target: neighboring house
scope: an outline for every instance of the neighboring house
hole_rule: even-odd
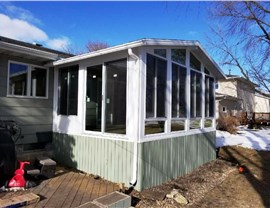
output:
[[[160,184],[168,180],[187,173],[201,165],[216,158],[215,135],[215,103],[214,84],[216,80],[225,78],[219,67],[205,51],[197,41],[190,41],[155,39],[144,39],[90,53],[80,55],[54,62],[55,72],[54,76],[53,139],[56,160],[60,162],[86,172],[98,175],[112,181],[125,183],[126,186],[132,185],[138,190]]]
[[[270,113],[270,97],[268,97],[261,95],[257,93],[255,95],[255,112],[262,113]]]
[[[70,55],[57,51],[49,49],[36,45],[14,40],[0,36],[0,120],[13,120],[17,122],[22,129],[21,136],[17,142],[17,147],[18,151],[24,151],[34,149],[44,148],[45,144],[52,141],[53,89],[54,72],[50,65],[52,62],[60,59],[70,57]]]
[[[247,112],[249,117],[252,117],[251,113],[255,112],[255,89],[257,85],[253,83],[242,77],[233,75],[227,75],[227,79],[219,80],[218,83],[218,87],[216,90],[216,119],[223,115],[228,115],[232,116],[241,117],[241,112]]]

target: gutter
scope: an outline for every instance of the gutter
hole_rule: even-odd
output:
[[[9,43],[1,42],[0,43],[0,49],[2,49],[19,53],[21,53],[29,55],[36,57],[38,57],[54,61],[58,59],[58,54],[56,54],[31,48],[22,46]]]
[[[136,185],[137,181],[137,177],[138,161],[138,136],[135,138],[134,139],[133,156],[133,165],[132,178],[130,182],[129,181],[130,187],[131,188],[132,188]],[[135,54],[133,52],[131,48],[128,49],[128,54],[131,58],[135,60],[135,62],[136,64],[139,59],[139,57]],[[139,82],[141,81],[139,80],[138,80]],[[139,84],[138,86],[140,86]]]

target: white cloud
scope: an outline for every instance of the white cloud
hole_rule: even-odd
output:
[[[4,36],[10,38],[23,41],[32,43],[34,42],[41,43],[46,46],[53,49],[60,50],[65,50],[70,45],[70,41],[67,37],[55,38],[49,38],[47,34],[45,32],[34,25],[30,23],[25,20],[23,20],[16,18],[12,18],[4,14],[0,14],[0,36]]]
[[[44,41],[48,39],[48,37],[46,33],[38,28],[34,26],[23,20],[16,19],[12,19],[7,16],[3,14],[0,14],[0,35],[11,38],[28,42],[31,42],[39,40],[40,41]]]
[[[20,7],[15,6],[9,2],[2,2],[0,5],[0,11],[8,16],[12,18],[14,18],[27,21],[28,22],[36,24],[41,24],[41,21],[37,18],[28,10],[24,9]]]
[[[63,37],[59,38],[51,39],[47,41],[47,45],[49,48],[53,48],[57,50],[67,50],[67,49],[70,44],[70,40],[66,37]]]

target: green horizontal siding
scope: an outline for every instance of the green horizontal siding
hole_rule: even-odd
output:
[[[136,189],[140,190],[157,185],[161,184],[171,179],[181,176],[190,172],[201,165],[212,160],[216,158],[215,143],[215,132],[209,132],[211,133],[206,133],[186,136],[168,139],[147,142],[139,144],[139,151],[138,180],[137,184]]]
[[[56,160],[61,163],[85,172],[93,174],[98,175],[108,180],[116,182],[123,182],[127,187],[131,178],[133,159],[133,143],[124,141],[118,141],[107,139],[96,138],[85,136],[74,136],[63,134],[54,133],[53,138],[53,143]]]

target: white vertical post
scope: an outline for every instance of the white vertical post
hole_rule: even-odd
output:
[[[140,48],[139,51],[139,58],[140,56],[139,63],[139,98],[140,96],[139,103],[139,121],[138,119],[139,125],[139,141],[141,141],[144,137],[145,127],[146,109],[146,51],[143,49],[145,48]]]
[[[105,132],[106,118],[106,87],[107,83],[106,70],[106,66],[103,62],[102,69],[102,104],[101,121],[101,132],[103,133]]]
[[[167,133],[171,132],[171,114],[172,96],[172,71],[171,54],[171,50],[169,49],[166,50],[167,54],[167,72],[166,89],[166,112],[165,110],[167,117],[166,115],[166,120],[165,133]]]
[[[190,114],[191,108],[190,103],[191,105],[190,98],[190,88],[191,84],[190,71],[190,50],[188,49],[186,49],[186,61],[187,73],[186,90],[186,101],[187,113],[186,126],[186,130],[188,131],[190,127]]]
[[[205,103],[205,79],[204,66],[202,62],[201,64],[202,80],[202,86],[201,84],[202,88],[201,95],[202,104],[202,108],[201,109],[202,111],[201,116],[202,114],[201,119],[201,126],[202,130],[204,128],[205,112],[205,106],[206,108]]]

